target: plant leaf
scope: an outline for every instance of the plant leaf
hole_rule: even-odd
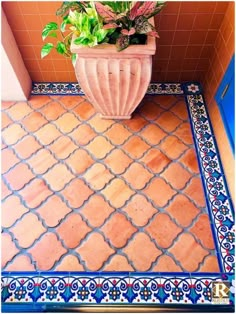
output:
[[[160,38],[160,37],[157,31],[153,30],[149,32],[146,34],[154,37],[159,38]]]
[[[112,8],[113,11],[117,14],[121,13],[122,12],[127,12],[130,8],[132,4],[132,1],[102,1],[102,4],[106,5]]]
[[[58,30],[58,26],[57,23],[53,22],[49,22],[51,23],[46,24],[42,32],[42,38],[43,40],[48,36],[50,32],[54,30]]]
[[[66,17],[64,17],[62,22],[60,26],[60,28],[61,32],[65,32],[66,28],[66,25],[69,24],[70,24],[70,21],[67,15]]]
[[[149,14],[154,12],[157,2],[153,1],[147,1],[142,4],[137,11],[137,16],[142,16],[140,15],[144,16],[149,15]]]
[[[165,5],[165,1],[159,1],[157,5],[156,4],[155,12],[152,13],[154,14],[150,14],[149,16],[147,16],[148,19],[153,16],[160,12],[163,8]]]
[[[58,42],[56,48],[57,52],[61,54],[65,54],[67,52],[66,45],[62,42]]]
[[[68,19],[68,23],[72,24],[74,26],[79,29],[81,28],[83,15],[82,13],[75,11],[71,11],[70,9],[69,14],[67,18]]]
[[[142,15],[148,19],[153,16],[157,14],[160,10],[161,11],[165,4],[165,1],[161,2],[162,1],[156,1],[152,2],[145,2],[142,14],[139,15]],[[149,5],[147,4],[150,3]]]
[[[119,26],[115,23],[108,23],[110,24],[105,24],[103,27],[104,31],[106,29],[113,29],[114,27],[114,29],[118,27]]]
[[[136,32],[134,27],[133,26],[130,30],[124,29],[121,30],[121,32],[123,35],[127,35],[130,36],[134,34],[136,33],[134,32]]]
[[[165,4],[165,1],[147,1],[143,2],[137,1],[130,11],[129,17],[132,21],[133,20],[137,17],[140,16],[146,17],[148,19],[153,16],[157,14],[162,9]]]
[[[85,10],[85,8],[87,5],[85,1],[78,2],[72,1],[64,1],[61,6],[56,12],[57,17],[58,16],[62,16],[65,15],[68,11],[70,9],[75,9],[79,12]]]
[[[93,35],[97,38],[97,42],[99,43],[103,41],[107,34],[107,30],[101,29],[97,29],[94,33]]]
[[[48,34],[48,36],[57,38],[57,33],[56,32],[52,32]]]
[[[43,58],[49,54],[53,47],[54,47],[52,43],[48,43],[44,45],[41,50],[41,58]]]
[[[109,22],[115,20],[116,16],[116,15],[112,9],[111,8],[111,7],[106,6],[99,2],[95,2],[95,6],[98,13],[105,21],[105,22]]]
[[[97,45],[97,38],[94,36],[92,36],[88,37],[90,38],[81,36],[77,38],[74,41],[75,44],[78,45],[93,47],[93,46]]]
[[[153,27],[144,16],[140,16],[135,19],[135,27],[134,25],[136,32],[136,33],[141,34],[147,34],[147,33],[152,31],[153,29]]]
[[[122,51],[123,50],[129,46],[129,36],[122,35],[121,34],[119,38],[118,38],[116,42],[116,46],[118,51]]]
[[[134,20],[138,15],[137,14],[138,10],[142,3],[139,1],[138,2],[137,1],[131,9],[129,15],[130,20]]]

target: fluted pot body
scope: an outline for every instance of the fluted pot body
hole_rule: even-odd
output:
[[[116,45],[104,44],[91,48],[81,48],[73,44],[71,46],[71,51],[78,54],[75,69],[76,76],[79,83],[86,96],[103,118],[112,119],[130,119],[131,115],[143,98],[146,92],[151,79],[152,67],[152,57],[156,49],[155,38],[149,36],[146,45],[133,45],[118,53],[115,46]]]

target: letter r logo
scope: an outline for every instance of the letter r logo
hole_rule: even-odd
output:
[[[229,290],[230,292],[229,285],[230,287],[229,282],[213,282],[213,286],[212,289],[213,293],[212,297],[215,298],[228,298],[229,296]]]

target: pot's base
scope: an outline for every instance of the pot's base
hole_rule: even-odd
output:
[[[103,119],[120,119],[118,120],[125,119],[131,119],[131,115],[116,115],[118,116],[113,115],[109,116],[111,115],[104,115],[100,114],[100,117]]]

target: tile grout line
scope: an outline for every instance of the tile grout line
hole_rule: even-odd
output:
[[[133,134],[137,134],[141,131],[140,130],[130,135],[130,137],[121,145],[124,145],[129,139],[131,137],[135,135]],[[71,154],[62,160],[69,158],[69,156],[73,154],[77,149],[75,149]],[[68,134],[64,135],[66,134],[62,133],[62,136],[59,136],[60,139],[60,137],[64,136],[68,136]],[[114,124],[112,124],[107,130],[111,129]],[[53,167],[53,166],[47,170],[46,173],[52,169]],[[86,172],[93,166],[91,166],[84,171]],[[178,128],[183,122],[181,124],[177,126],[175,130],[178,129]],[[148,126],[146,125],[141,130]],[[57,121],[60,117],[60,116],[56,119]],[[72,133],[74,129],[70,132],[68,133]],[[113,148],[109,153],[110,155],[110,152],[114,150]],[[106,158],[107,155],[102,159]],[[58,138],[54,140],[55,142]],[[35,154],[38,152],[36,151],[34,154]],[[31,155],[29,158],[30,158],[33,156]],[[73,179],[68,183],[69,184]],[[109,185],[109,182],[106,184]],[[41,129],[43,126],[40,127],[40,128]],[[88,145],[90,144],[86,144],[86,146]],[[89,141],[92,142],[93,140]],[[148,183],[147,181],[146,186]],[[173,104],[172,108],[174,106]],[[60,129],[59,132],[61,132]],[[99,133],[97,132],[96,132],[97,134]],[[116,145],[115,148],[117,148]],[[178,160],[180,158],[179,156]],[[130,166],[126,167],[129,168],[129,167]],[[111,178],[110,182],[112,180]],[[22,190],[24,188],[23,186]],[[41,205],[42,204],[38,205],[41,206]],[[71,213],[72,212],[68,213],[71,214]],[[109,215],[112,216],[112,215],[113,214]],[[109,217],[108,221],[110,219]],[[50,145],[52,144],[51,142]],[[152,148],[151,146],[150,149]],[[186,152],[185,150],[184,153]],[[141,157],[138,159],[139,160]],[[168,169],[168,164],[167,167]],[[167,181],[166,183],[168,184]],[[166,111],[168,111],[167,109]],[[61,117],[62,115],[63,115],[62,113]],[[114,145],[113,143],[112,145]],[[36,139],[37,141],[37,138]],[[144,141],[145,143],[145,140]],[[149,143],[148,144],[149,146]],[[54,157],[55,159],[55,156]],[[57,161],[57,158],[56,159]],[[191,179],[190,180],[191,182]],[[133,188],[132,189],[133,191]]]
[[[18,277],[19,279],[23,278],[24,279],[30,277],[34,281],[34,277],[40,285],[46,280],[48,282],[47,287],[52,290],[53,284],[49,283],[55,274],[57,276],[56,280],[57,280],[55,287],[61,284],[64,278],[69,285],[72,284],[67,290],[63,290],[61,294],[61,300],[64,304],[65,299],[64,294],[67,298],[68,304],[74,304],[77,306],[83,304],[90,305],[89,301],[80,299],[77,294],[75,299],[70,297],[70,293],[79,292],[81,286],[88,289],[88,296],[95,304],[99,302],[92,296],[100,292],[104,294],[104,298],[100,300],[101,304],[105,305],[107,301],[109,305],[125,301],[126,304],[153,304],[152,302],[163,304],[185,304],[185,302],[191,305],[193,304],[211,306],[210,299],[206,299],[206,295],[204,291],[210,291],[211,287],[211,282],[216,280],[218,281],[223,279],[228,280],[231,286],[232,276],[231,272],[229,270],[225,269],[226,274],[223,274],[224,269],[220,267],[220,272],[210,273],[201,272],[202,266],[206,265],[209,257],[212,256],[216,257],[218,263],[226,264],[222,259],[223,257],[221,249],[217,250],[217,255],[214,255],[214,250],[206,250],[207,253],[198,264],[196,269],[193,273],[184,271],[185,268],[181,266],[181,260],[176,262],[175,256],[172,257],[171,254],[166,254],[185,272],[176,273],[169,273],[155,272],[151,274],[138,271],[139,272],[128,271],[125,275],[119,272],[111,273],[104,272],[105,267],[112,261],[112,258],[115,254],[108,257],[103,263],[102,267],[99,268],[99,271],[92,271],[89,275],[86,272],[86,281],[82,283],[83,276],[84,272],[74,274],[69,271],[67,275],[59,274],[56,270],[56,268],[63,263],[63,260],[66,254],[60,256],[55,262],[54,258],[54,265],[50,268],[54,273],[48,273],[40,269],[36,274],[31,275],[27,274],[19,274],[14,276],[14,273],[4,273],[4,281],[9,287],[3,295],[5,306],[8,306],[6,302],[12,301],[7,294],[9,292],[13,293],[17,290],[11,289],[11,283]],[[119,290],[123,285],[127,285],[128,282],[129,288],[123,291],[122,299],[109,300],[109,293],[103,289],[103,285],[107,285],[110,289],[116,289],[116,283]],[[178,300],[173,293],[167,300],[160,296],[159,292],[166,294],[165,284],[175,288],[176,290],[182,292],[183,299]],[[89,271],[85,264],[77,253],[72,249],[67,252],[76,256],[82,268]],[[151,299],[149,300],[143,299],[143,291],[150,287]],[[158,267],[159,259],[163,254],[162,254],[153,261],[148,269],[151,271],[154,267]],[[95,285],[99,284],[99,287],[92,291],[87,284],[87,278]],[[203,187],[207,189],[205,180],[204,173],[200,172],[199,178],[201,178]],[[39,287],[39,291],[43,293],[43,297],[41,301],[40,306],[45,304],[46,293]],[[55,305],[57,301],[49,299],[47,303],[50,304]],[[178,158],[180,159],[191,149],[189,148]],[[189,233],[194,236],[194,241],[198,240],[201,241],[195,234]],[[135,269],[134,265],[130,263],[128,257],[126,257],[128,264]],[[202,209],[194,219],[197,219],[201,215],[203,210]],[[216,234],[217,240],[214,238],[215,248],[218,243],[218,237]],[[193,147],[199,154],[197,143]],[[15,305],[20,304],[20,301],[14,299]],[[207,203],[207,210],[210,211],[212,208]],[[88,200],[93,198],[88,197],[82,206],[83,207]],[[18,195],[18,192],[13,191],[10,189],[11,193]],[[12,264],[16,257],[13,257],[9,263]],[[38,299],[33,303],[36,307],[38,304]],[[209,191],[206,190],[204,196],[207,197]],[[211,222],[214,228],[216,228],[214,220]],[[32,304],[31,297],[29,299],[28,305]],[[153,217],[159,213],[155,213],[150,219],[154,219]],[[155,244],[154,240],[152,240],[150,234],[149,236],[151,241]],[[27,287],[26,284],[22,283],[22,287]],[[201,287],[201,292],[195,287]],[[182,288],[186,286],[188,288],[187,293],[185,288]],[[132,294],[137,295],[132,299]],[[216,231],[209,230],[212,231],[214,236]],[[118,254],[123,251],[117,250]],[[133,289],[137,287],[138,283],[138,290]],[[183,164],[178,159],[178,163]],[[209,212],[208,214],[212,220],[212,218]],[[198,243],[201,247],[205,249],[202,245]],[[194,294],[194,298],[190,293],[190,292]],[[203,305],[201,300],[205,300]],[[131,242],[128,238],[127,243]],[[103,226],[106,222],[106,218],[103,224]],[[91,167],[86,169],[87,172]],[[107,222],[111,219],[108,217]],[[219,167],[221,172],[221,164]],[[227,186],[226,188],[226,196],[227,194]],[[100,278],[96,280],[96,276]],[[20,287],[19,283],[16,287]],[[76,285],[77,289],[73,289]],[[117,210],[122,212],[122,209]],[[194,225],[193,220],[191,225]],[[133,196],[129,198],[132,200]],[[174,198],[169,201],[172,202]],[[119,283],[116,282],[118,278]],[[128,166],[125,171],[130,167]],[[200,156],[196,157],[200,159]],[[166,168],[169,168],[168,164]],[[224,177],[223,180],[223,185],[224,184]],[[144,228],[146,228],[145,224]],[[200,273],[196,272],[200,271]],[[214,145],[214,138],[213,143]]]

